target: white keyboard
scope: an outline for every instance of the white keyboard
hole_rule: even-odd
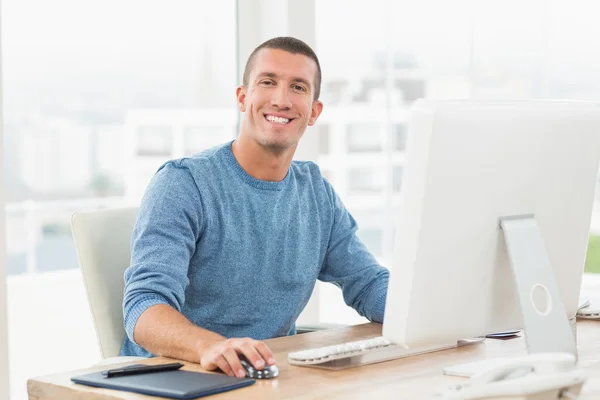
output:
[[[288,354],[288,360],[291,364],[300,365],[320,364],[339,359],[360,355],[377,350],[383,349],[392,346],[397,347],[384,337],[376,337],[376,338],[346,343],[338,345],[329,346],[301,351]]]
[[[407,349],[403,347],[392,343],[387,339],[383,337],[376,337],[371,339],[357,341],[294,352],[288,354],[288,363],[292,365],[311,367],[334,370],[342,369],[370,364],[424,354],[457,347],[481,343],[486,339],[483,337],[465,340],[461,340],[453,344],[443,345],[433,345],[422,347]]]

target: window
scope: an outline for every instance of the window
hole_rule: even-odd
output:
[[[317,44],[326,83],[322,89],[325,108],[347,118],[331,119],[332,146],[345,143],[345,150],[332,166],[335,178],[348,180],[347,186],[340,180],[341,196],[347,202],[366,193],[395,196],[402,188],[402,169],[392,157],[387,157],[387,168],[392,170],[391,190],[385,192],[385,182],[379,182],[379,175],[364,169],[367,157],[379,153],[384,157],[386,150],[381,143],[391,143],[394,152],[404,152],[406,148],[406,115],[413,101],[421,97],[463,99],[561,98],[599,101],[600,97],[600,76],[596,73],[600,60],[590,49],[592,45],[600,45],[600,26],[594,22],[595,3],[590,1],[570,2],[536,0],[525,3],[516,0],[483,2],[464,0],[446,3],[432,0],[417,2],[373,0],[368,7],[358,1],[333,0],[317,3]],[[348,130],[346,138],[338,136],[339,125],[360,115],[360,123]],[[391,123],[391,130],[384,126],[380,130],[393,136],[387,140],[373,134],[377,130],[368,127],[382,123]],[[364,29],[356,30],[358,20]],[[600,226],[600,221],[591,226]]]
[[[70,216],[76,211],[136,204],[157,167],[165,161],[233,137],[237,116],[234,98],[236,85],[236,30],[235,1],[179,0],[160,2],[103,0],[81,2],[76,0],[2,0],[2,53],[6,219],[11,400],[26,399],[25,383],[28,377],[89,366],[98,361],[97,345],[70,231]],[[209,140],[203,141],[210,127],[220,127]],[[36,329],[31,329],[30,321],[36,321]]]

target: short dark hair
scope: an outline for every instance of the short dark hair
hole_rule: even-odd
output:
[[[318,99],[320,94],[321,80],[321,69],[319,61],[315,53],[310,46],[298,39],[291,37],[275,37],[259,45],[250,55],[245,66],[243,77],[243,85],[248,87],[248,81],[254,59],[259,51],[266,48],[269,49],[279,49],[294,54],[299,54],[307,56],[315,62],[317,67],[317,72],[315,78],[315,85],[314,100]]]

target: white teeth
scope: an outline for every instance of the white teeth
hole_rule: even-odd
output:
[[[266,118],[268,121],[281,124],[287,124],[290,120],[287,118],[279,117],[268,115],[267,114]]]

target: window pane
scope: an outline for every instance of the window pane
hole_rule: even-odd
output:
[[[383,190],[385,182],[385,177],[374,168],[353,168],[348,170],[348,187],[350,192],[360,193],[363,192],[379,192]]]

